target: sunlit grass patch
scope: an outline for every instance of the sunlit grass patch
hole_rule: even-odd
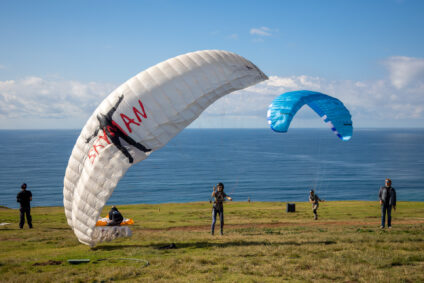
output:
[[[296,213],[285,213],[285,202],[229,202],[225,204],[225,221],[224,236],[210,235],[211,207],[209,203],[168,204],[152,205],[128,205],[119,207],[125,216],[135,219],[132,238],[103,243],[93,248],[80,244],[66,223],[62,207],[33,208],[34,229],[17,229],[18,210],[0,208],[0,222],[10,218],[11,225],[0,228],[0,282],[107,282],[111,281],[170,282],[271,282],[292,281],[327,282],[331,281],[364,282],[424,282],[424,219],[420,218],[424,209],[424,203],[401,202],[393,216],[393,229],[379,229],[379,205],[374,202],[353,202],[324,202],[319,209],[320,220],[314,221],[309,203],[296,203]],[[66,261],[71,258],[90,259],[89,263],[71,265]],[[175,245],[172,249],[160,248]],[[147,267],[142,260],[150,262]],[[218,221],[216,231],[220,231]],[[108,207],[102,214],[106,214]]]

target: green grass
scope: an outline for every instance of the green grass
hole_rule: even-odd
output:
[[[338,281],[361,282],[424,282],[424,202],[399,202],[397,211],[393,213],[393,229],[379,230],[380,208],[377,202],[342,201],[322,203],[319,209],[319,221],[313,221],[310,203],[296,203],[296,213],[285,213],[285,204],[274,202],[226,202],[225,207],[225,236],[211,236],[209,232],[211,219],[211,204],[199,203],[118,206],[124,216],[133,218],[136,223],[133,227],[133,237],[100,244],[93,249],[79,243],[66,223],[62,207],[40,207],[32,209],[34,229],[18,229],[19,210],[0,207],[0,222],[11,222],[11,225],[0,227],[0,282],[108,282],[112,281],[171,282],[203,282],[213,281],[236,282],[279,282],[284,281],[321,282]],[[91,263],[71,265],[66,260],[76,258],[89,258]],[[177,249],[157,249],[175,242]],[[147,267],[143,261],[125,260],[121,258],[145,259],[150,262]],[[215,230],[219,231],[219,223]]]

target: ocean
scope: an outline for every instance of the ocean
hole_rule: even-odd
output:
[[[275,133],[268,129],[186,129],[172,140],[167,146],[151,154],[149,158],[133,166],[121,180],[107,204],[128,204],[208,201],[212,192],[212,187],[219,182],[224,182],[226,193],[236,201],[279,201],[284,202],[307,201],[309,190],[314,189],[321,198],[327,200],[378,200],[378,191],[387,176],[391,178],[399,200],[410,201],[424,201],[424,129],[355,129],[353,138],[347,142],[340,141],[328,128],[313,129],[291,129],[285,134]],[[16,195],[20,190],[20,186],[24,181],[33,195],[32,206],[63,206],[63,178],[70,154],[80,131],[76,130],[0,130],[0,205],[17,209]]]

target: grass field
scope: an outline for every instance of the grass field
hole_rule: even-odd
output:
[[[285,213],[285,203],[271,202],[226,202],[225,207],[225,236],[210,236],[211,208],[210,203],[198,203],[118,206],[123,215],[135,219],[132,237],[101,244],[94,248],[80,244],[67,224],[62,207],[40,207],[32,209],[34,229],[18,229],[19,211],[0,207],[0,222],[9,222],[13,224],[0,227],[0,282],[107,282],[111,281],[172,282],[206,282],[213,281],[236,282],[279,282],[283,281],[308,282],[424,282],[424,202],[400,202],[396,211],[392,213],[393,219],[393,229],[379,229],[380,208],[377,202],[342,201],[322,203],[319,209],[319,220],[314,222],[310,203],[296,203],[296,213]],[[90,259],[89,263],[71,265],[66,260],[75,259]],[[158,249],[171,244],[175,243],[176,249]],[[150,262],[147,267],[143,260]],[[219,223],[215,230],[219,231]]]

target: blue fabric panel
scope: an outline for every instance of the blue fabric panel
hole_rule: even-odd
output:
[[[271,129],[277,132],[287,132],[287,131],[294,116],[301,107],[306,104],[317,113],[320,117],[324,117],[324,122],[329,124],[330,128],[334,131],[337,136],[343,140],[349,140],[353,133],[352,121],[350,113],[341,101],[333,97],[318,92],[304,90],[300,91],[287,92],[274,99],[268,110],[268,122],[270,125]]]

